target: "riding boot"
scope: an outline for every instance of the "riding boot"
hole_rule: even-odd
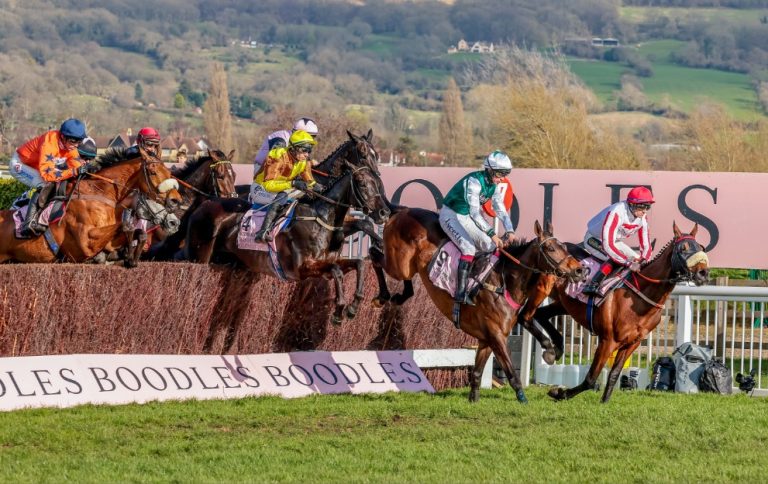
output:
[[[271,232],[273,224],[283,205],[274,202],[269,208],[264,218],[261,229],[255,234],[254,240],[258,242],[268,242],[272,240]]]
[[[467,288],[468,279],[471,261],[460,258],[458,266],[458,273],[456,293],[454,299],[454,303],[473,305],[469,299]]]
[[[40,213],[45,206],[51,193],[55,185],[52,183],[47,183],[34,192],[28,205],[28,210],[24,221],[21,228],[21,235],[24,237],[30,237],[37,236],[44,232],[46,227],[38,223],[38,217]]]
[[[597,295],[599,287],[602,282],[608,274],[612,271],[613,267],[609,262],[605,262],[607,263],[602,264],[599,270],[588,284],[583,288],[582,293],[586,295]]]

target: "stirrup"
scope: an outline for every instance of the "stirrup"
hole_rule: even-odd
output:
[[[460,321],[461,303],[456,301],[454,301],[452,316],[453,316],[453,321],[456,328],[456,329],[460,329]]]
[[[589,284],[583,288],[582,293],[586,295],[598,295],[599,288],[599,284]]]

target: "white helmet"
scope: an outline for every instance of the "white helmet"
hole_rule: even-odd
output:
[[[312,136],[317,136],[318,132],[318,127],[314,120],[310,118],[302,117],[295,122],[293,126],[293,132],[300,130],[304,131],[308,133]]]
[[[487,156],[483,164],[484,168],[488,170],[504,170],[511,171],[512,167],[512,163],[510,159],[506,154],[499,150],[495,150]]]

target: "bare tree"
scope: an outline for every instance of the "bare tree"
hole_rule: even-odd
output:
[[[212,69],[212,77],[209,91],[209,95],[203,107],[205,132],[212,147],[225,151],[231,149],[233,142],[230,109],[227,82],[227,77],[224,67],[221,63],[214,63]]]
[[[440,120],[439,128],[440,144],[445,154],[447,164],[453,166],[472,164],[472,144],[471,133],[465,120],[463,105],[460,90],[452,77],[443,96],[443,109]]]

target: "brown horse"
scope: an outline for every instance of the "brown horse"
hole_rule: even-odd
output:
[[[543,231],[537,220],[534,227],[537,238],[527,243],[517,242],[507,247],[492,271],[487,282],[495,288],[506,288],[516,307],[506,301],[504,296],[495,291],[481,290],[475,298],[475,305],[463,305],[461,309],[461,329],[479,341],[473,370],[470,375],[470,388],[469,401],[478,401],[481,375],[491,352],[497,358],[520,402],[527,402],[518,373],[514,371],[507,347],[508,336],[517,319],[518,309],[524,302],[535,274],[542,273],[568,277],[578,281],[581,277],[582,267],[553,236],[550,223]],[[399,207],[384,228],[383,252],[372,246],[370,254],[380,286],[380,292],[375,301],[381,304],[389,300],[400,305],[413,293],[412,278],[418,274],[432,301],[449,320],[453,319],[454,300],[451,294],[434,286],[429,278],[428,266],[435,252],[446,236],[439,224],[437,213],[423,209]],[[405,293],[390,298],[384,273],[405,283]]]
[[[337,324],[345,311],[348,318],[354,317],[363,295],[363,277],[364,265],[362,259],[343,259],[340,254],[344,239],[343,223],[349,208],[355,208],[371,215],[377,223],[384,223],[389,215],[388,205],[378,170],[378,155],[371,142],[373,132],[369,132],[361,138],[348,132],[350,138],[316,168],[327,175],[316,175],[317,180],[325,187],[320,194],[309,194],[296,206],[294,220],[288,229],[278,234],[275,243],[282,274],[276,271],[267,252],[244,250],[237,247],[238,226],[250,204],[240,199],[226,199],[208,200],[191,216],[186,245],[190,260],[205,263],[224,255],[253,272],[296,281],[312,277],[333,277],[336,288],[336,307],[332,321]],[[357,271],[356,290],[352,304],[345,306],[343,291],[343,274],[351,270]]]
[[[235,174],[231,164],[235,151],[233,150],[227,155],[219,150],[209,150],[207,155],[192,159],[182,166],[171,167],[171,175],[178,180],[181,186],[179,190],[183,200],[179,210],[180,222],[179,230],[170,235],[160,234],[159,240],[151,246],[144,258],[152,260],[171,260],[184,258],[181,250],[186,233],[190,215],[206,200],[219,197],[226,198],[238,197],[235,188]]]
[[[603,393],[602,402],[608,402],[625,362],[645,338],[660,322],[664,304],[677,282],[692,281],[698,286],[708,281],[708,260],[701,245],[694,239],[699,226],[695,225],[690,234],[684,234],[673,224],[674,239],[664,246],[654,258],[645,264],[637,274],[630,273],[626,278],[623,285],[607,295],[602,304],[595,308],[591,323],[588,319],[586,304],[566,294],[566,285],[561,281],[555,284],[551,296],[556,302],[535,310],[534,318],[555,340],[559,334],[549,320],[554,316],[569,314],[582,326],[598,336],[599,342],[587,376],[581,384],[571,389],[555,388],[549,393],[552,398],[559,400],[571,398],[588,389],[592,389],[599,375],[613,351],[618,350]],[[539,287],[531,293],[530,303],[534,308],[548,296],[549,288]],[[575,254],[578,246],[572,246],[571,252]],[[562,346],[562,335],[559,340]]]
[[[0,262],[12,261],[21,262],[54,262],[61,259],[70,262],[81,262],[91,259],[103,250],[113,251],[125,244],[125,237],[121,230],[121,216],[127,200],[133,196],[135,189],[145,194],[155,201],[164,203],[169,210],[175,209],[181,201],[176,182],[171,179],[170,172],[159,159],[140,149],[139,156],[128,159],[125,150],[112,150],[95,160],[103,168],[98,173],[71,183],[68,190],[70,197],[64,216],[49,227],[50,234],[59,248],[58,254],[53,252],[44,236],[18,240],[14,235],[13,210],[0,210]]]

